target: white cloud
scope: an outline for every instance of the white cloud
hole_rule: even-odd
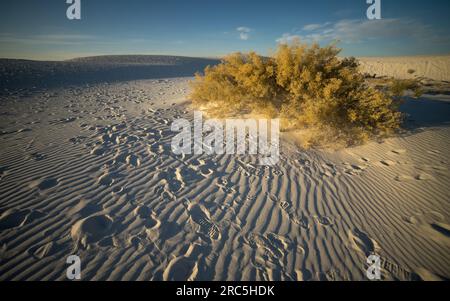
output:
[[[276,40],[279,43],[291,42],[294,38],[298,38],[305,42],[315,42],[341,40],[343,43],[362,42],[367,40],[386,39],[413,39],[418,41],[427,42],[448,41],[449,36],[439,36],[432,27],[416,20],[408,19],[383,19],[379,20],[341,20],[334,23],[329,22],[321,24],[311,24],[304,26],[302,30],[292,33],[286,33]]]
[[[238,26],[237,31],[242,32],[250,32],[251,30],[250,28],[243,26],[240,27],[239,28]]]
[[[288,44],[294,41],[295,40],[302,40],[302,37],[298,35],[294,35],[289,33],[284,33],[281,37],[276,40],[277,43],[282,44]]]
[[[241,32],[240,35],[240,39],[243,40],[248,40],[249,38],[249,34],[247,33]]]
[[[250,32],[253,31],[249,28],[244,26],[243,26],[236,28],[236,29],[239,34],[240,39],[243,40],[248,40],[250,37]]]
[[[312,31],[320,29],[325,27],[331,24],[329,23],[331,22],[325,22],[327,23],[319,24],[309,24],[304,26],[303,29],[303,30],[308,31]]]

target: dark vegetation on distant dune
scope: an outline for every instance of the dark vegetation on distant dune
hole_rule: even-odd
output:
[[[192,76],[197,72],[203,70],[206,66],[218,64],[219,60],[212,59],[169,56],[145,55],[113,55],[111,56],[101,56],[80,58],[64,61],[43,61],[0,59],[0,94],[7,94],[18,89],[41,88],[50,88],[70,85],[91,84],[105,82],[115,82],[133,80]]]
[[[302,137],[304,145],[342,142],[347,145],[356,144],[371,138],[389,135],[399,129],[403,117],[399,111],[400,99],[404,91],[415,87],[414,83],[406,82],[400,80],[394,81],[392,87],[384,90],[375,88],[369,85],[365,76],[360,72],[358,62],[355,58],[337,58],[341,50],[333,46],[321,47],[316,44],[310,46],[296,42],[291,45],[281,45],[271,58],[263,57],[253,52],[247,54],[235,53],[225,58],[221,64],[206,68],[204,75],[198,75],[192,85],[193,90],[191,97],[196,104],[207,108],[219,117],[235,116],[237,112],[249,112],[281,118],[282,129],[308,130],[308,137]]]

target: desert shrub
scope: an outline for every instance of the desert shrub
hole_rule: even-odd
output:
[[[208,66],[205,70],[204,76],[197,74],[196,79],[193,83],[193,91],[191,97],[197,104],[206,104],[215,105],[224,113],[228,113],[245,109],[250,110],[257,108],[272,107],[277,101],[277,95],[280,91],[280,87],[277,86],[275,73],[276,67],[273,61],[259,56],[255,53],[244,54],[240,53],[236,53],[225,57],[223,63],[213,67]]]
[[[265,112],[272,117],[277,116],[281,119],[283,129],[310,129],[315,131],[326,130],[328,137],[338,137],[351,144],[357,143],[374,136],[389,134],[399,127],[401,120],[401,115],[397,110],[398,103],[389,93],[385,93],[367,85],[364,76],[358,69],[358,62],[353,58],[337,58],[341,50],[334,46],[320,47],[316,44],[310,46],[298,43],[290,45],[280,45],[272,57],[266,58],[253,53],[246,54],[236,53],[225,58],[221,64],[206,68],[204,75],[197,75],[192,84],[192,99],[194,104],[214,108],[224,116],[238,112],[248,111],[253,112]]]
[[[403,96],[404,96],[405,92],[409,90],[413,92],[414,97],[419,97],[422,95],[423,91],[420,84],[419,80],[415,79],[393,79],[391,83],[390,84],[389,89],[393,97],[399,98]]]

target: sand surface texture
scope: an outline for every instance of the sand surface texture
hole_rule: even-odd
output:
[[[66,258],[73,254],[80,256],[82,264],[81,278],[87,280],[366,280],[367,255],[374,253],[381,257],[382,279],[411,280],[450,279],[450,188],[449,184],[450,108],[449,103],[426,94],[420,99],[408,99],[401,109],[409,114],[406,133],[397,137],[335,152],[299,149],[287,141],[282,140],[280,163],[270,167],[258,166],[256,156],[173,155],[169,145],[174,134],[169,128],[173,120],[180,117],[192,119],[193,113],[188,100],[188,77],[177,77],[158,69],[163,78],[137,79],[126,73],[123,81],[102,82],[101,77],[88,84],[73,85],[69,80],[44,88],[31,83],[23,88],[3,90],[0,99],[0,280],[66,280]],[[20,86],[19,73],[8,76]],[[394,68],[388,59],[382,69]],[[449,80],[448,69],[438,73]],[[21,66],[27,75],[32,67]],[[60,69],[72,76],[77,72]],[[97,63],[106,69],[109,63]],[[98,74],[91,70],[85,74]]]

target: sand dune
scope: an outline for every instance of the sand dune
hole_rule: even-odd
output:
[[[116,56],[101,56],[80,58],[64,61],[37,61],[4,59],[0,59],[0,94],[6,94],[10,91],[14,91],[22,89],[34,90],[39,87],[51,88],[84,84],[92,84],[108,82],[117,82],[144,79],[167,78],[188,76],[192,76],[198,71],[202,71],[206,66],[216,64],[220,61],[216,59],[210,59],[169,56],[145,55],[138,56],[134,55],[121,55]]]
[[[409,57],[376,57],[358,58],[361,64],[361,71],[372,75],[393,77],[403,79],[420,78],[425,78],[438,81],[449,81],[450,77],[450,56],[418,56],[416,57],[413,56]]]
[[[450,105],[427,95],[419,100],[409,99],[401,109],[410,114],[404,135],[334,152],[299,149],[287,140],[282,141],[280,163],[271,167],[259,166],[255,156],[238,156],[174,155],[170,148],[171,138],[176,134],[170,131],[170,123],[177,117],[193,119],[193,112],[187,100],[189,77],[100,83],[90,83],[86,85],[12,90],[0,97],[0,280],[66,280],[66,257],[75,253],[82,258],[82,280],[365,280],[366,257],[373,253],[381,255],[383,279],[408,280],[437,280],[450,278],[450,191],[449,187]],[[16,74],[8,78],[19,84]]]

